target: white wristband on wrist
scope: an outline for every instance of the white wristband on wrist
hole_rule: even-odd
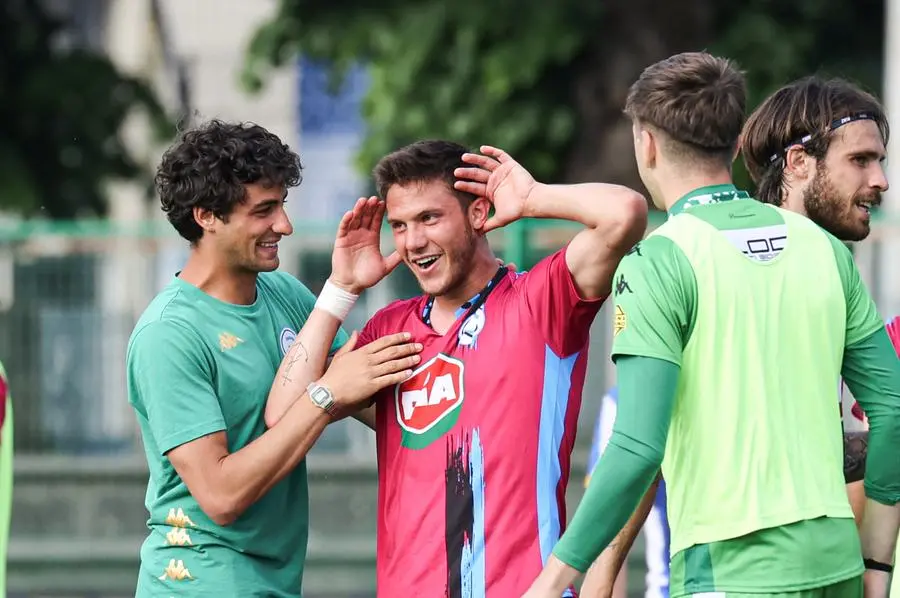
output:
[[[315,304],[315,308],[321,309],[335,316],[340,322],[344,321],[358,298],[358,296],[344,290],[331,283],[330,280],[326,280],[322,290]]]

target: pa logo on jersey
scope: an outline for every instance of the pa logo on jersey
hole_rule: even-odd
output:
[[[438,354],[417,369],[409,379],[395,387],[395,407],[397,420],[402,430],[402,446],[414,449],[424,448],[442,436],[453,427],[458,419],[464,397],[463,375],[464,366],[462,361],[443,354]]]
[[[284,357],[296,339],[296,334],[290,327],[286,327],[282,329],[280,336],[280,343],[281,353]]]

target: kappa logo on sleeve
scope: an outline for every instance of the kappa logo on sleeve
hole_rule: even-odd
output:
[[[458,419],[464,397],[463,375],[464,366],[462,361],[443,354],[438,354],[417,369],[409,379],[395,387],[395,408],[397,420],[403,432],[402,445],[414,449],[424,448],[442,436],[453,427]]]
[[[614,320],[614,336],[616,336],[626,328],[627,324],[627,316],[625,312],[621,306],[617,304],[615,307]]]

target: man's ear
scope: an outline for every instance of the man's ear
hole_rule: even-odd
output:
[[[789,147],[785,155],[785,165],[784,169],[786,178],[795,181],[805,181],[815,174],[815,159],[806,152],[800,144]]]
[[[652,168],[656,166],[656,162],[658,158],[659,146],[659,139],[649,128],[641,128],[639,133],[641,141],[640,150],[642,160],[645,167]]]
[[[194,207],[193,210],[194,221],[207,233],[211,233],[215,231],[217,219],[213,212],[204,208]]]
[[[472,201],[468,207],[467,214],[470,225],[474,230],[481,230],[489,219],[492,206],[490,202],[486,198],[480,197]]]

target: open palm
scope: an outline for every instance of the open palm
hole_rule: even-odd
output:
[[[528,197],[536,183],[531,174],[503,150],[489,146],[481,146],[481,154],[464,154],[462,160],[473,167],[456,169],[454,174],[459,179],[454,185],[456,189],[486,198],[494,206],[494,214],[489,218],[484,227],[485,232],[504,226],[521,218],[524,214]]]
[[[352,210],[345,214],[339,225],[332,256],[332,273],[331,278],[334,284],[356,294],[375,285],[391,272],[401,261],[396,251],[386,257],[382,255],[380,247],[380,231],[385,211],[384,203],[374,196],[369,198],[360,198]]]

